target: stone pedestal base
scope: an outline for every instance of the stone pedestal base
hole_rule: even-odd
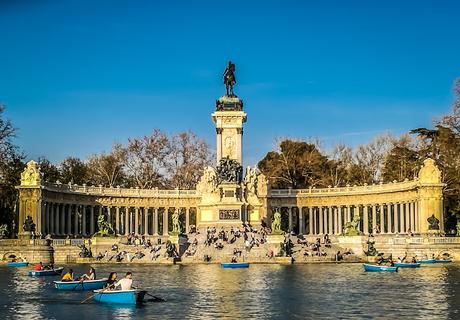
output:
[[[168,239],[169,240],[174,244],[177,245],[179,244],[179,235],[170,235]]]
[[[284,243],[284,239],[285,239],[284,235],[280,234],[271,234],[267,235],[267,243],[270,244],[277,244]]]

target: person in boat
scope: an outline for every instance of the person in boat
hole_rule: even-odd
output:
[[[391,256],[390,257],[388,261],[388,265],[391,267],[394,267],[394,262]]]
[[[94,280],[96,279],[96,275],[95,270],[93,267],[90,267],[88,274],[83,274],[79,279],[80,281],[89,280]]]
[[[68,269],[70,270],[66,273],[64,275],[61,280],[62,281],[74,281],[73,271],[72,269]]]
[[[133,282],[132,278],[132,274],[131,272],[127,272],[124,278],[123,278],[115,283],[115,288],[116,288],[120,287],[122,291],[131,290],[132,288],[132,282]]]
[[[108,277],[108,278],[105,289],[112,290],[115,288],[115,283],[116,283],[118,279],[117,278],[117,273],[115,272],[111,272]]]
[[[54,270],[54,265],[55,264],[51,263],[47,265],[42,269],[45,270]]]
[[[34,266],[34,270],[37,271],[42,271],[43,269],[43,264],[44,263],[40,262]]]
[[[415,256],[413,256],[411,262],[412,263],[417,263]]]
[[[231,260],[231,263],[237,263],[237,260],[235,256],[233,256]]]

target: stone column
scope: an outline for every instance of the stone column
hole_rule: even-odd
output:
[[[304,234],[303,224],[304,224],[303,220],[303,216],[302,207],[297,206],[298,214],[298,233],[300,234]]]
[[[372,207],[372,233],[374,233],[375,228],[377,224],[377,209],[375,204],[373,204]]]
[[[73,231],[72,227],[73,227],[72,223],[72,219],[71,204],[63,204],[63,209],[65,212],[67,216],[66,221],[67,219],[67,227],[66,225],[68,235],[71,236],[73,235]]]
[[[390,204],[385,205],[387,206],[388,222],[388,228],[387,232],[391,234],[392,232],[393,234],[392,212],[392,205]]]
[[[82,215],[82,235],[85,236],[87,235],[86,224],[86,207],[85,205],[81,205]]]
[[[45,228],[44,235],[48,234],[49,232],[49,203],[47,202],[45,202],[45,214],[44,223],[43,221]]]
[[[404,232],[407,233],[407,232],[410,227],[410,204],[408,201],[405,205],[405,227]]]
[[[137,207],[135,207],[134,218],[134,227],[133,229],[135,234],[138,235],[139,233],[139,208]]]
[[[148,230],[148,210],[149,212],[148,208],[144,207],[143,209],[144,219],[144,235],[147,236],[149,235]]]
[[[312,211],[313,209],[312,207],[308,207],[307,210],[308,210],[309,220],[309,234],[310,236],[313,235],[313,215]]]
[[[288,227],[289,232],[291,232],[293,229],[293,222],[292,211],[293,207],[288,207],[289,226]]]
[[[333,234],[333,215],[332,217],[333,211],[331,206],[328,206],[327,211],[328,209],[328,234],[331,235]]]
[[[321,207],[318,207],[319,220],[319,234],[323,234],[324,231],[323,226],[323,207],[319,206]]]
[[[78,208],[76,204],[75,207],[74,213],[75,219],[74,223],[75,223],[74,227],[75,229],[75,233],[76,235],[80,234],[79,225],[79,223]],[[71,205],[72,207],[73,209],[73,205]]]
[[[164,209],[163,216],[163,234],[164,236],[168,236],[169,234],[169,223],[168,219],[169,215],[169,207],[165,207]]]
[[[57,235],[61,235],[60,224],[60,204],[55,204],[55,234]]]
[[[94,207],[92,204],[90,207],[90,235],[93,235],[95,233],[94,216]]]
[[[112,221],[111,206],[107,206],[107,222],[113,227]]]
[[[351,222],[351,208],[349,204],[347,207],[347,221],[345,222]]]
[[[411,219],[412,223],[411,224],[411,228],[412,232],[415,232],[416,230],[416,221],[415,206],[415,202],[412,202],[411,205]]]
[[[126,236],[127,235],[131,233],[130,227],[131,223],[130,214],[130,208],[131,207],[127,206],[125,208],[125,228],[124,232]]]
[[[401,203],[400,206],[400,212],[399,210],[400,218],[400,233],[405,233],[405,222],[404,224],[405,216],[404,218],[405,214],[406,205],[405,203]]]
[[[368,206],[366,203],[363,208],[363,230],[364,234],[368,235],[369,233],[369,224],[368,220],[369,220],[368,210]]]
[[[190,219],[190,208],[188,207],[186,207],[185,218],[185,230],[186,228],[185,233],[187,234],[189,233]]]
[[[116,209],[115,216],[115,232],[117,235],[120,234],[120,207],[118,206],[116,206],[115,211]]]
[[[156,236],[158,236],[158,208],[154,208],[153,217],[153,234]]]
[[[385,233],[384,212],[384,205],[382,204],[380,204],[380,230],[382,234]]]
[[[343,230],[342,217],[342,206],[338,206],[337,208],[338,220],[338,234],[342,234]]]
[[[420,228],[419,218],[418,207],[418,203],[416,202],[414,202],[414,211],[415,227],[415,231],[418,232],[419,232]]]
[[[400,204],[396,203],[393,205],[394,211],[394,231],[395,233],[399,233],[399,219],[398,215],[399,209],[399,205]]]
[[[61,225],[60,226],[61,234],[64,235],[66,234],[66,230],[65,229],[66,226],[65,221],[66,223],[64,205],[62,204],[59,205],[62,206],[62,210],[61,208],[59,215],[60,213],[60,221]]]

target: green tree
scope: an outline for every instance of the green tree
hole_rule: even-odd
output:
[[[60,183],[69,183],[81,185],[87,183],[89,178],[89,171],[87,166],[81,159],[74,157],[68,157],[62,161],[59,166],[60,175],[61,179]]]
[[[402,181],[406,179],[410,180],[415,178],[420,166],[421,158],[420,160],[419,152],[416,148],[416,142],[412,140],[409,135],[402,135],[399,139],[395,139],[392,143],[392,147],[386,155],[383,166],[382,173],[383,182]]]
[[[324,173],[328,171],[329,161],[318,149],[316,145],[302,141],[296,141],[288,139],[282,141],[279,145],[279,151],[274,151],[268,152],[266,156],[258,163],[259,170],[270,180],[273,188],[296,188],[323,187],[327,186],[330,180]]]
[[[40,170],[43,175],[43,180],[45,181],[54,183],[60,180],[61,180],[60,173],[60,172],[57,166],[49,161],[49,160],[41,156],[38,160],[38,164],[40,168]]]

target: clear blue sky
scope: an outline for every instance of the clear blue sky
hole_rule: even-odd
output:
[[[326,146],[341,142],[353,145],[366,142],[379,133],[388,131],[399,134],[419,126],[429,126],[434,117],[450,110],[453,80],[460,75],[460,1],[176,1],[88,1],[0,0],[0,101],[7,105],[7,116],[19,129],[17,142],[30,159],[45,156],[56,162],[71,154],[84,158],[90,154],[109,150],[114,141],[126,142],[127,138],[147,134],[155,127],[171,132],[191,129],[214,146],[214,129],[210,116],[216,99],[224,93],[221,75],[229,58],[236,63],[238,83],[234,91],[245,101],[248,120],[245,130],[245,164],[253,164],[272,148],[275,137],[322,138]]]

